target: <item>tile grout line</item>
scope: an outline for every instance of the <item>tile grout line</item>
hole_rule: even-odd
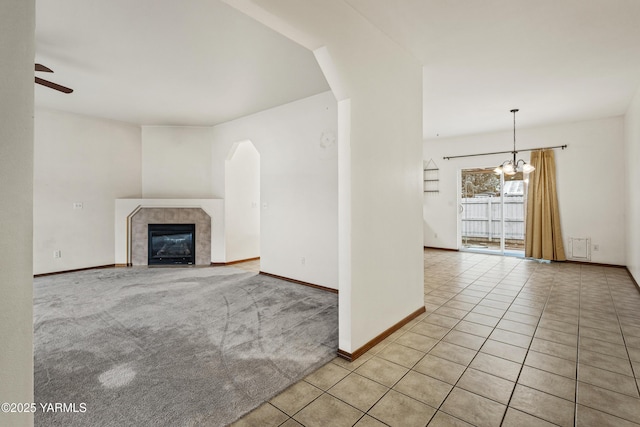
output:
[[[538,265],[529,276],[528,277],[516,295],[511,298],[513,298],[511,302],[505,310],[501,317],[498,318],[499,320],[495,327],[494,325],[491,331],[487,337],[484,337],[480,335],[475,335],[474,333],[462,331],[455,329],[465,318],[472,310],[479,306],[482,301],[487,299],[485,298],[493,292],[501,285],[502,281],[506,279],[508,275],[512,273],[519,266],[523,264],[520,260],[516,265],[512,267],[510,271],[501,278],[499,282],[492,287],[490,291],[481,291],[486,294],[476,303],[475,303],[471,309],[467,310],[465,309],[466,312],[465,317],[459,318],[452,317],[443,314],[439,314],[441,316],[448,317],[457,321],[449,328],[447,333],[441,338],[437,340],[435,344],[431,347],[429,349],[424,355],[428,355],[433,348],[442,342],[458,345],[452,342],[444,341],[444,338],[453,331],[463,332],[472,335],[484,338],[484,342],[476,352],[476,353],[469,363],[466,365],[462,373],[449,392],[442,401],[429,421],[429,424],[440,409],[439,409],[446,400],[450,394],[452,390],[456,387],[462,377],[468,370],[480,351],[486,341],[490,339],[491,334],[492,334],[498,329],[497,325],[504,317],[509,311],[517,303],[517,299],[527,287],[527,284],[540,268]],[[384,360],[407,369],[410,369],[403,375],[390,387],[385,386],[387,389],[383,395],[365,411],[361,411],[360,409],[356,408],[350,404],[335,396],[329,393],[329,389],[342,381],[347,377],[352,374],[361,375],[355,372],[357,368],[350,370],[345,377],[339,380],[325,391],[314,385],[310,383],[306,383],[320,390],[321,394],[305,405],[294,414],[295,415],[290,416],[268,401],[264,403],[268,403],[280,412],[285,414],[286,418],[285,423],[289,420],[295,420],[293,417],[301,411],[319,398],[324,394],[328,394],[332,398],[334,398],[339,401],[346,404],[351,407],[363,413],[358,419],[356,423],[361,421],[366,415],[373,416],[369,414],[369,410],[370,410],[382,400],[389,392],[395,386],[411,371],[413,371],[415,367],[424,356],[417,362],[412,365],[412,367],[408,368],[406,366],[397,364],[397,363],[379,356],[380,352],[384,351],[384,347],[371,357],[379,357]],[[576,385],[574,391],[574,425],[577,425],[577,409],[578,401],[577,403],[578,385],[578,376],[580,348],[580,341],[581,337],[580,334],[581,328],[582,310],[583,294],[589,290],[584,287],[585,269],[580,265],[579,273],[578,294],[578,308],[577,331],[576,337],[578,341],[576,351],[576,365],[575,369],[576,377]],[[547,291],[546,299],[542,310],[539,316],[528,347],[526,350],[525,357],[521,364],[519,372],[517,377],[514,383],[514,388],[511,393],[509,400],[506,406],[507,408],[504,413],[502,418],[501,425],[503,423],[514,393],[519,379],[524,368],[525,364],[526,358],[532,350],[531,348],[533,341],[536,337],[536,333],[539,327],[545,313],[554,314],[557,307],[554,311],[548,312],[546,311],[549,306],[549,304],[555,290],[559,289],[557,279],[552,279],[552,284]],[[606,274],[606,268],[603,272],[604,277],[607,283],[607,291],[611,299],[616,316],[616,320],[618,321],[618,328],[621,332],[622,337],[626,352],[628,361],[632,360],[631,359],[624,332],[622,329],[622,324],[620,320],[620,314],[618,308],[620,298],[614,298],[614,294],[612,291],[612,284],[611,286],[609,275]],[[475,284],[479,284],[476,282],[484,276],[482,275],[489,273],[492,269],[497,267],[497,263],[489,269],[485,271],[480,276],[475,278],[471,283],[459,283],[455,285],[464,285],[464,288],[455,293],[451,292],[453,295],[440,304],[436,310],[442,307],[454,300],[455,298],[460,296],[464,291]],[[388,343],[385,347],[391,344],[396,342],[399,338],[409,332],[413,327],[422,322],[432,314],[438,314],[434,312],[429,313],[423,318],[418,322],[417,322],[409,328],[405,329],[401,334]],[[444,283],[440,284],[435,288],[430,289],[430,293],[437,290],[444,290],[439,288],[446,287],[446,284],[454,280],[460,276],[460,275],[448,278]],[[475,263],[471,266],[467,267],[462,274],[474,268],[483,262],[481,261]],[[425,403],[410,396],[396,390],[393,390],[398,393],[411,399],[419,402],[424,404]],[[632,377],[636,384],[635,383],[637,389],[640,385],[635,377],[635,373]],[[560,298],[570,296],[570,294],[560,292]],[[601,340],[598,338],[593,338],[594,340],[601,341],[604,343],[611,343],[608,341]],[[619,415],[608,414],[617,418],[621,418]],[[556,343],[561,344],[564,342],[558,341],[550,341]],[[633,374],[634,372],[633,365],[634,364],[630,363]],[[446,413],[454,418],[461,419],[457,417]],[[511,321],[518,323],[523,323],[516,320]],[[525,411],[529,416],[536,417],[532,415]],[[616,292],[615,296],[618,297],[623,294],[618,295]],[[300,379],[301,382],[307,382],[303,379]],[[595,408],[591,408],[596,411],[601,411]],[[485,398],[489,400],[494,401],[494,400],[486,397]],[[375,417],[372,417],[381,422],[383,422]],[[340,367],[340,365],[334,363],[334,365]],[[543,393],[548,393],[541,390],[538,390]],[[533,299],[530,301],[534,302],[537,300]],[[597,352],[604,355],[608,353],[603,353]],[[468,321],[475,324],[477,322]],[[600,312],[596,309],[594,309],[598,313]],[[568,322],[562,321],[564,323],[572,323]],[[481,323],[477,323],[479,325],[484,325]],[[609,390],[615,392],[618,393],[615,390]],[[412,349],[413,347],[405,346]],[[507,283],[503,285],[511,285]],[[537,295],[534,292],[533,296]],[[332,361],[327,362],[332,364]],[[424,336],[429,337],[428,334]],[[462,346],[462,347],[469,348],[469,347]],[[426,404],[426,406],[432,406],[427,404]],[[606,388],[605,391],[610,389]],[[563,308],[561,306],[557,308]],[[437,325],[436,323],[431,325]],[[438,355],[433,357],[439,357]],[[558,355],[553,357],[559,357]],[[562,356],[561,359],[565,359]],[[456,308],[454,307],[448,307],[451,308]],[[526,313],[520,313],[523,314],[528,314]],[[518,332],[512,332],[515,333],[520,333]],[[462,309],[457,309],[462,311]],[[505,330],[511,332],[513,331]],[[420,351],[422,350],[414,349]],[[363,377],[368,379],[368,377]],[[479,395],[481,397],[485,396]],[[528,307],[535,308],[530,306]],[[401,344],[397,344],[400,345],[405,345]],[[586,405],[587,407],[591,406]],[[542,419],[537,417],[535,418]],[[493,280],[494,278],[490,278]],[[599,330],[599,328],[595,328]],[[365,361],[363,364],[367,362]],[[510,295],[507,296],[511,297]],[[526,306],[525,304],[522,305]],[[493,356],[496,357],[500,356]]]
[[[576,365],[575,369],[576,375],[574,393],[575,404],[574,407],[574,427],[577,427],[578,419],[578,402],[579,374],[580,352],[580,326],[582,315],[582,311],[583,271],[581,264],[580,267],[580,277],[578,299],[578,324],[577,337],[576,360]]]
[[[444,404],[450,395],[452,391],[456,388],[456,386],[466,371],[477,355],[482,347],[482,345],[476,352],[476,354],[472,359],[465,367],[465,368],[454,384],[453,384],[451,389],[442,400],[437,409],[436,408],[436,413],[441,410],[442,405]],[[459,319],[457,323],[456,323],[450,328],[449,332],[442,337],[432,348],[435,348],[439,343],[443,341],[444,338],[445,337],[464,319],[464,317],[460,319]],[[478,306],[482,300],[484,300],[486,296],[487,295],[494,289],[497,287],[500,282],[496,283],[491,289],[491,291],[487,292],[484,297],[481,298],[479,302],[474,305],[474,308]],[[477,277],[474,281],[469,284],[462,290],[457,293],[456,296],[459,295],[470,286],[477,280]],[[441,411],[444,412],[444,413],[457,419],[460,419],[454,415],[447,413],[449,412]],[[495,330],[495,326],[494,326],[492,331],[486,339],[485,337],[485,343],[489,338],[489,337],[494,330]],[[510,273],[508,273],[500,280],[502,280]],[[455,298],[455,296],[451,298],[447,301],[447,302]],[[467,314],[471,313],[470,309]],[[475,263],[474,266],[478,264],[480,263]],[[510,271],[510,272],[513,271],[513,267]],[[462,421],[466,422],[466,421],[461,419]],[[503,315],[500,319],[504,316],[504,312]],[[444,304],[440,306],[442,307]],[[508,309],[504,311],[506,312]],[[437,357],[439,356],[435,356],[433,357]],[[449,359],[445,359],[443,360],[447,360]]]
[[[603,271],[603,275],[607,284],[607,292],[609,297],[610,297],[616,319],[622,340],[622,344],[617,344],[611,341],[604,340],[599,338],[590,338],[596,341],[601,342],[607,345],[617,345],[625,347],[626,359],[615,355],[608,355],[618,360],[625,360],[629,362],[629,366],[631,370],[632,375],[630,376],[620,372],[610,370],[606,368],[584,363],[588,366],[615,374],[624,376],[633,379],[637,389],[638,385],[635,377],[635,373],[624,335],[620,318],[618,314],[614,297],[607,279],[606,271]],[[639,397],[629,395],[610,388],[604,387],[589,383],[584,383],[596,387],[601,388],[608,391],[639,399]],[[592,326],[588,328],[600,331],[612,332]],[[595,351],[596,354],[600,354],[607,355],[607,353],[603,353],[599,351]],[[599,409],[588,406],[588,407],[598,411]]]
[[[638,389],[638,383],[636,380],[635,375],[626,343],[623,332],[622,327],[613,295],[611,292],[611,288],[607,277],[606,270],[603,270],[603,275],[607,285],[607,291],[611,299],[616,316],[616,319],[618,323],[618,327],[620,330],[628,360],[631,368],[631,370],[634,375],[633,379],[636,385],[636,389]],[[593,410],[605,413],[609,415],[626,421],[633,422],[633,421],[622,417],[616,414],[612,414],[586,404],[582,405]],[[591,386],[615,393],[634,398],[634,397],[626,395],[625,393],[621,393],[617,391],[602,387],[591,384]],[[577,399],[577,391],[576,394],[576,416],[577,414],[577,408],[578,404]],[[581,291],[582,289],[582,265],[581,267]],[[579,382],[576,374],[576,389]],[[606,341],[598,340],[607,343],[610,343]],[[577,426],[577,416],[575,425]],[[580,337],[577,338],[580,339]]]
[[[475,355],[470,362],[466,366],[464,370],[458,379],[454,385],[453,383],[451,390],[450,390],[436,409],[436,411],[429,421],[429,424],[433,418],[437,413],[437,412],[441,411],[442,404],[446,401],[450,394],[456,386],[459,381],[475,358]],[[453,331],[458,324],[464,320],[464,316],[463,318],[457,319],[457,321],[442,338],[439,339],[436,344],[433,345],[427,353],[425,353],[425,356],[429,354],[432,349],[442,342],[444,342],[449,344],[453,344],[455,343],[450,343],[447,341],[443,341],[446,336],[452,331]],[[465,290],[470,286],[471,286],[480,278],[478,277],[468,284],[461,290],[441,304],[438,308],[444,307],[446,303],[450,302],[451,301],[457,296],[458,296]],[[490,291],[485,294],[485,297],[481,298],[479,302],[474,305],[474,308],[478,306],[483,299],[501,283],[499,282],[492,287]],[[422,321],[426,320],[431,314],[436,314],[440,316],[447,317],[454,319],[456,319],[449,316],[444,315],[436,313],[437,309],[431,313],[427,316]],[[394,382],[394,386],[400,382],[409,372],[414,370],[412,369],[414,368],[409,368],[409,371],[402,376],[395,384]],[[449,282],[459,276],[459,275],[451,278],[446,282],[442,285],[438,286],[435,290],[437,290],[443,286],[444,286]],[[465,272],[476,266],[482,262],[480,261],[479,261],[465,270]],[[507,273],[503,276],[502,280],[511,272],[518,266],[516,265]],[[461,419],[459,418],[446,412],[442,411],[448,415],[454,417],[452,418]],[[420,360],[416,362],[413,366],[414,367],[425,357],[423,356]],[[396,391],[397,392],[402,394],[408,397],[414,399],[410,396],[407,396],[406,394]],[[482,274],[484,275],[489,271],[492,269],[489,269]],[[480,348],[476,352],[476,357],[479,352],[480,352]],[[467,314],[471,313],[472,309],[467,311]],[[488,338],[485,338],[485,342],[490,338],[486,337]],[[468,348],[469,347],[460,346],[464,348]],[[457,362],[450,361],[450,362],[457,363]],[[493,327],[493,330],[495,330],[495,327]],[[469,334],[472,335],[477,336],[474,334]],[[434,355],[433,357],[439,357]],[[476,322],[473,322],[469,321],[469,322],[474,323]],[[508,309],[504,311],[506,312]],[[493,317],[495,316],[491,316],[489,317]],[[447,360],[449,359],[445,359],[443,360]],[[427,293],[425,296],[428,295]],[[520,264],[520,262],[517,263]],[[515,296],[514,299],[515,301]],[[437,325],[440,326],[442,325]],[[459,331],[462,332],[464,331]],[[434,377],[429,377],[432,378]],[[438,380],[441,381],[443,380]],[[485,396],[480,396],[483,397]],[[488,399],[491,400],[493,399]],[[429,406],[431,405],[426,405]]]
[[[499,319],[495,326],[493,328],[492,332],[485,338],[485,342],[483,344],[476,352],[476,353],[469,363],[465,367],[465,368],[460,376],[447,395],[443,400],[437,409],[438,411],[442,410],[440,409],[451,393],[456,387],[460,380],[464,375],[477,356],[481,351],[482,348],[493,332],[495,331],[500,320],[503,320],[504,316],[508,311],[522,291],[526,285],[529,279],[535,272],[535,269],[529,276],[520,289],[516,295],[514,296],[512,301]],[[498,283],[491,288],[491,291],[487,292],[485,296],[479,302],[475,304],[474,308],[481,304],[479,303],[485,299],[487,295],[488,295],[499,286],[504,279],[508,277],[508,275],[522,263],[522,260],[519,260],[517,264],[512,267],[510,271],[503,276]],[[509,406],[502,403],[481,395],[478,395],[479,396],[497,403],[506,406],[505,411],[502,418],[501,425],[503,421]],[[452,327],[450,331],[454,330],[455,326],[457,326],[465,318],[463,317]],[[448,413],[449,412],[442,411],[455,418],[459,418],[453,415]],[[517,377],[514,383],[514,391],[517,384]],[[466,286],[465,289],[473,284],[477,279],[471,283]],[[521,371],[524,364],[524,359],[520,369]],[[440,342],[448,335],[447,333],[439,342]],[[459,291],[456,295],[458,295],[463,291]],[[470,309],[467,314],[471,313]],[[472,392],[468,392],[473,394],[477,394]],[[450,300],[454,298],[453,296]],[[489,317],[494,317],[493,315]],[[468,390],[462,389],[466,391]],[[511,396],[509,400],[511,400]],[[513,389],[512,392],[513,395]],[[537,266],[536,269],[537,271]],[[471,322],[474,323],[476,322]],[[460,346],[463,347],[465,346]],[[525,357],[526,359],[526,354]]]
[[[482,346],[477,350],[475,350],[476,354],[466,366],[456,382],[453,384],[451,389],[444,398],[437,409],[438,412],[442,409],[440,409],[451,393],[456,387],[458,383],[467,370],[473,362],[482,347],[486,342],[489,338],[491,334],[496,328],[497,324],[493,327],[491,333],[485,338]],[[478,307],[483,300],[496,288],[505,277],[511,272],[515,269],[515,265],[511,270],[502,277],[499,282],[494,285],[489,292],[488,292],[481,298],[479,302],[475,304],[473,308]],[[443,336],[438,342],[438,343],[442,342],[447,335],[452,331],[456,329],[454,328],[461,323],[466,317],[466,314],[464,318],[459,319],[457,323],[452,326],[448,333]],[[476,278],[473,282],[469,283],[465,288],[456,294],[456,296],[460,295],[465,289],[466,291],[468,287],[473,285],[479,278]],[[455,418],[460,419],[460,418],[446,412],[441,411]],[[503,314],[499,319],[501,320],[504,315],[508,311],[508,307]],[[484,272],[483,275],[492,270],[490,269]],[[467,314],[471,313],[473,309],[468,310]],[[475,322],[469,321],[467,322],[483,325]],[[454,295],[449,301],[456,297]],[[481,262],[477,262],[474,266],[480,263]],[[449,341],[444,341],[446,344]],[[453,342],[448,344],[454,344]],[[493,315],[489,317],[494,317]],[[488,326],[487,324],[483,326]],[[470,335],[475,335],[474,333]],[[437,344],[433,346],[435,347],[437,345]],[[466,348],[468,347],[460,346]],[[438,357],[437,355],[433,357]],[[447,358],[443,360],[448,360]],[[463,421],[467,422],[464,419]],[[515,296],[514,299],[515,301]],[[458,362],[453,362],[456,363]],[[483,397],[485,396],[480,396]]]
[[[535,331],[536,330],[538,329],[540,321],[542,320],[542,316],[547,307],[547,304],[550,298],[553,291],[553,290],[557,288],[557,284],[554,279],[553,284],[552,284],[547,292],[547,296],[544,307],[537,322]],[[525,284],[522,286],[520,291],[516,296],[510,305],[510,308],[515,302],[515,301],[522,291],[523,290],[524,290],[526,286],[526,281]],[[515,383],[517,385],[517,381],[524,366],[524,360],[521,367],[521,368]],[[532,342],[531,342],[528,349],[527,350],[527,354],[529,353]],[[529,278],[527,281],[535,274],[535,270],[530,276],[529,274]],[[527,413],[527,414],[539,419],[541,419],[540,418],[533,415]],[[541,390],[537,390],[543,393],[548,394],[550,394],[546,392]],[[534,331],[534,336],[532,336],[532,341],[535,337],[535,333]],[[576,403],[575,401],[571,403],[573,403],[575,408]],[[510,397],[509,402],[510,404],[511,399]],[[494,327],[494,331],[496,328],[498,327]],[[577,365],[577,359],[576,361],[576,367]],[[510,407],[507,404],[507,408]],[[549,371],[544,370],[548,373]],[[498,286],[497,284],[494,288]],[[520,322],[515,321],[515,322],[520,323]],[[515,388],[514,386],[514,390],[515,392]],[[554,396],[553,394],[550,395]],[[547,353],[542,353],[545,354]],[[465,370],[466,372],[466,367]],[[512,394],[513,396],[513,391]],[[492,400],[494,399],[489,399]]]
[[[543,316],[552,292],[555,285],[552,284],[549,289],[547,295],[546,300],[534,329],[532,337],[521,365],[516,378],[514,382],[514,386],[508,401],[506,405],[507,409],[503,415],[500,425],[504,423],[508,410],[511,406],[510,405],[514,394],[518,384],[518,381],[525,366],[525,363],[531,349],[535,335]],[[541,267],[538,265],[530,277],[534,275],[537,270]],[[528,412],[524,412],[529,415],[539,419],[542,419]],[[530,279],[522,286],[523,290]]]
[[[554,284],[556,283],[552,284],[547,292],[547,296],[545,302],[545,304],[538,319],[538,321],[535,326],[536,326],[534,330],[534,334],[531,338],[531,342],[530,342],[528,347],[526,348],[527,352],[525,356],[525,360],[521,363],[520,372],[519,370],[518,376],[514,382],[514,388],[509,399],[509,404],[514,393],[515,391],[515,387],[518,383],[517,382],[524,367],[524,363],[526,359],[526,355],[529,353],[532,342],[535,337],[535,332],[537,329],[552,292],[556,284]],[[526,287],[526,284],[539,268],[540,267],[536,266],[536,269],[530,274],[525,282],[520,288],[520,289],[516,295],[514,296],[512,301],[507,308],[504,313],[504,314],[498,319],[503,320],[504,316],[515,303],[517,298]],[[502,277],[498,283],[491,288],[491,291],[487,292],[485,296],[481,300],[481,301],[485,299],[487,295],[488,295],[496,289],[507,276],[511,273],[522,263],[520,262],[516,265],[507,273]],[[460,379],[468,369],[475,358],[480,351],[480,349],[476,351],[476,355],[466,366],[463,372],[456,382],[439,407],[438,410],[440,410],[440,408],[453,389],[454,388],[456,387]],[[472,286],[477,280],[476,278],[474,281],[468,284],[467,285],[464,289],[460,291],[454,296],[450,298],[444,303],[439,307],[441,307],[445,306],[445,304],[452,300],[457,296],[461,294],[464,290],[470,286]],[[493,399],[480,395],[479,396],[495,402],[500,404],[506,406],[507,410],[510,407],[508,403],[506,405]],[[451,327],[449,332],[453,331],[455,328],[464,318],[462,318]],[[542,419],[534,415],[526,413],[529,415],[536,418],[540,419]],[[481,304],[479,302],[475,304],[474,308]],[[493,328],[493,333],[497,328],[497,324]],[[489,339],[491,334],[489,336],[485,338],[485,342]],[[506,409],[503,415],[503,421],[506,414]],[[541,390],[537,390],[546,394],[550,394]],[[439,343],[443,341],[444,337],[437,342]],[[518,323],[523,323],[518,321],[513,320],[513,322]],[[454,278],[456,277],[449,279],[449,281],[456,279]],[[444,315],[440,314],[440,316],[451,317]],[[435,312],[430,314],[439,314],[434,311]],[[500,359],[508,360],[510,359],[507,359],[502,358]],[[475,393],[471,392],[469,393],[476,394],[477,396],[477,393]],[[442,286],[445,286],[441,284],[438,288]],[[448,341],[444,341],[445,343],[449,343]],[[469,310],[468,313],[471,313],[471,310]],[[476,322],[469,321],[469,322],[474,323]],[[448,415],[452,416],[454,415],[452,415],[447,413]],[[498,356],[494,356],[499,358],[501,358]],[[469,333],[473,336],[474,334]],[[467,348],[469,347],[466,347],[462,346],[462,347]],[[495,316],[491,316],[489,317],[493,317]],[[455,343],[451,343],[449,344],[453,344]],[[575,402],[573,402],[574,404],[575,406]],[[487,272],[490,271],[489,269]],[[457,417],[454,416],[456,419]],[[483,324],[478,324],[481,325]],[[493,374],[488,374],[491,375]]]
[[[547,298],[547,302],[548,302],[554,289],[557,289],[557,284],[555,280],[553,285],[548,292]],[[582,289],[582,268],[581,271],[580,281],[578,285],[578,291],[580,292]],[[545,302],[545,309],[542,313],[538,322],[538,325],[542,319],[542,316],[547,307],[547,305]],[[580,321],[580,307],[578,307],[578,325]],[[572,402],[574,405],[574,407],[577,407],[577,398],[576,401]],[[575,416],[575,411],[574,414],[574,424],[577,422]],[[576,387],[578,383],[577,375],[576,373]],[[576,360],[576,372],[577,370],[578,360]],[[579,331],[577,335],[576,333],[576,338],[579,339]],[[550,394],[549,393],[539,390],[541,392],[546,394]],[[579,350],[579,343],[577,343],[577,350]],[[615,417],[620,418],[618,415],[614,415]],[[593,409],[597,411],[599,411],[598,409],[592,408]],[[638,382],[636,381],[636,386],[638,386]],[[611,296],[611,292],[609,288],[609,292]],[[610,288],[609,284],[607,283],[608,287]],[[531,339],[535,338],[535,332],[533,338]],[[536,331],[538,327],[538,326],[536,326]],[[632,378],[635,380],[637,379],[636,378]],[[625,342],[625,347],[626,345],[626,340]],[[578,296],[580,297],[580,293]],[[612,296],[612,300],[613,302],[613,298]],[[580,306],[580,302],[579,300],[579,304]],[[617,314],[617,310],[616,308],[616,312]],[[618,315],[618,319],[619,321],[619,317]],[[623,337],[624,339],[624,335],[623,333]],[[528,349],[527,354],[529,351]],[[514,301],[515,303],[515,298]],[[554,312],[549,312],[552,313]],[[524,362],[523,365],[524,367]]]
[[[605,277],[605,279],[609,293],[612,299],[614,309],[620,330],[624,345],[625,349],[629,362],[633,376],[634,381],[636,385],[636,389],[639,393],[638,395],[640,396],[640,386],[636,376],[636,374],[633,363],[631,363],[631,356],[628,349],[627,342],[620,318],[617,307],[616,302],[611,292],[611,288],[608,277],[605,270],[603,273]]]

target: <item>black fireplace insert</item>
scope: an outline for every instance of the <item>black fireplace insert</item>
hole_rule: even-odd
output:
[[[195,264],[195,224],[148,224],[148,265],[156,265]]]

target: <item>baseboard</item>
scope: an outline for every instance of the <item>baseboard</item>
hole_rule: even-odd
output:
[[[628,270],[627,266],[615,264],[600,263],[590,262],[575,260],[570,260],[568,259],[564,261],[555,261],[558,262],[563,262],[577,264],[605,267],[624,268]],[[459,252],[459,249],[444,248],[424,246],[424,249],[447,251]],[[629,272],[630,276],[633,278]],[[499,255],[501,254],[496,254]],[[635,278],[634,281],[635,283]]]
[[[445,251],[459,252],[459,250],[458,249],[446,248],[434,247],[424,246],[424,249],[440,250]]]
[[[338,348],[338,356],[351,362],[358,358],[406,324],[420,315],[426,312],[426,308],[423,306],[383,332],[355,351],[356,352],[350,353]]]
[[[588,265],[590,266],[607,267],[622,268],[626,269],[627,267],[623,265],[612,264],[600,263],[589,262],[576,260],[570,260],[568,259],[564,261],[556,261],[558,262],[562,262],[574,264]]]
[[[634,277],[631,273],[629,269],[625,265],[625,268],[628,274],[632,281],[635,285],[638,290],[639,292],[640,290],[640,286]]]
[[[261,270],[259,274],[283,280],[302,285],[318,289],[329,292],[339,294],[337,289],[327,287],[306,282],[277,275],[269,273],[262,271]]]
[[[114,268],[119,265],[113,264],[109,264],[107,265],[95,266],[76,269],[66,270],[54,272],[47,273],[35,274],[33,276],[34,278],[48,276],[63,274],[82,271],[98,269],[109,268]]]
[[[253,257],[255,258],[250,258],[246,259],[233,261],[229,262],[211,262],[210,266],[227,266],[240,263],[251,261],[260,260],[260,257]]]

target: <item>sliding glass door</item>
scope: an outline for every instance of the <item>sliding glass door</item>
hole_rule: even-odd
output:
[[[461,250],[486,252],[517,255],[523,256],[525,231],[524,215],[525,211],[525,187],[522,173],[510,176],[498,175],[491,169],[463,169],[461,173],[461,182],[459,198],[459,223],[461,240],[460,245]]]

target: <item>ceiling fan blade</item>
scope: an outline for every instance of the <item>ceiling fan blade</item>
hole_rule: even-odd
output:
[[[36,77],[35,78],[35,83],[45,86],[64,93],[72,93],[73,89],[68,88],[49,81]]]
[[[53,70],[41,64],[36,63],[35,66],[35,71],[48,72],[53,73]]]

